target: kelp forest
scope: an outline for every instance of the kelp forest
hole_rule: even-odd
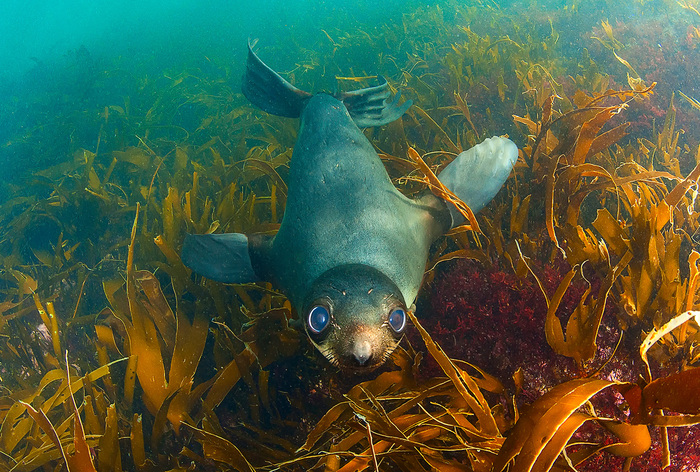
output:
[[[275,117],[253,108],[239,92],[247,45],[230,43],[230,57],[207,56],[171,69],[132,68],[93,57],[85,47],[69,53],[71,87],[57,86],[31,98],[7,102],[1,112],[17,117],[0,144],[8,175],[0,188],[0,471],[361,471],[525,471],[698,470],[700,463],[700,89],[695,81],[700,55],[700,4],[695,0],[675,2],[636,2],[645,15],[631,19],[590,15],[592,28],[570,28],[580,12],[575,4],[546,15],[539,8],[505,10],[491,1],[424,6],[372,27],[331,22],[313,37],[288,41],[258,39],[255,49],[263,60],[304,91],[351,90],[375,84],[380,74],[413,105],[402,120],[366,132],[400,191],[410,196],[437,185],[434,174],[460,152],[493,135],[507,136],[519,146],[519,159],[504,188],[485,209],[433,245],[411,327],[385,367],[365,376],[342,374],[313,350],[285,297],[269,284],[225,285],[195,276],[178,256],[186,233],[275,233],[284,214],[288,171],[299,120]]]

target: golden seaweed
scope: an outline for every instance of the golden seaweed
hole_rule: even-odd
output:
[[[3,395],[0,400],[0,470],[57,469],[78,456],[77,470],[183,470],[216,464],[239,470],[477,470],[564,470],[596,454],[617,454],[631,462],[650,447],[649,429],[656,428],[670,457],[666,427],[699,423],[698,399],[700,253],[697,249],[699,150],[689,148],[671,95],[662,126],[631,140],[630,108],[646,106],[655,86],[641,77],[642,67],[622,42],[622,29],[603,20],[591,43],[603,45],[613,65],[596,64],[585,49],[576,58],[562,57],[554,24],[515,19],[494,4],[478,2],[448,12],[442,7],[424,6],[373,32],[326,27],[312,45],[284,42],[285,54],[300,58],[286,76],[309,91],[365,85],[379,72],[416,104],[400,123],[365,132],[378,149],[399,189],[409,196],[428,188],[459,207],[469,222],[438,243],[427,266],[426,288],[447,261],[470,258],[487,268],[510,270],[521,280],[534,277],[549,306],[540,316],[549,345],[560,355],[572,357],[586,377],[562,382],[526,406],[518,393],[531,388],[525,364],[514,373],[515,392],[481,368],[450,357],[413,316],[418,332],[441,372],[427,379],[417,376],[422,355],[409,346],[396,350],[388,369],[339,393],[330,372],[299,373],[304,388],[288,392],[275,369],[289,358],[317,367],[306,355],[302,336],[289,326],[295,315],[285,298],[264,284],[231,287],[193,277],[178,256],[186,232],[276,232],[284,210],[288,169],[297,123],[257,112],[230,86],[231,68],[208,57],[206,68],[168,71],[158,78],[144,74],[120,79],[124,98],[81,111],[97,145],[77,142],[66,153],[47,146],[79,128],[73,117],[45,115],[47,125],[12,136],[2,149],[25,146],[37,155],[67,155],[67,160],[37,171],[28,187],[0,206],[0,359]],[[515,171],[493,203],[476,216],[441,186],[434,173],[455,153],[505,129],[522,145]],[[594,370],[609,307],[630,345],[641,346],[638,357],[647,368],[643,382],[613,384]],[[632,409],[633,424],[615,421],[580,405],[596,405],[596,392],[619,388]],[[574,435],[584,424],[616,435],[617,443],[574,448]],[[544,266],[558,260],[565,267],[551,290],[545,287]],[[560,313],[570,281],[584,284],[569,313]],[[653,359],[680,368],[656,379]],[[311,390],[326,392],[323,405],[307,405]],[[74,363],[67,372],[61,365],[68,348]],[[696,111],[698,101],[680,92],[686,106]],[[176,119],[192,106],[191,126]],[[473,26],[487,17],[500,26]],[[98,449],[94,466],[85,447]],[[680,2],[680,7],[697,14],[691,2]],[[281,53],[282,44],[272,44],[269,53]]]

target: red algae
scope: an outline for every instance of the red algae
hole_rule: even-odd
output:
[[[575,364],[570,359],[556,355],[547,344],[544,333],[544,318],[547,311],[546,302],[536,283],[530,278],[522,280],[510,271],[501,270],[498,266],[487,268],[475,261],[462,260],[450,263],[450,268],[441,268],[441,273],[434,281],[429,303],[420,314],[435,338],[451,357],[462,359],[479,366],[502,380],[508,380],[518,368],[523,368],[525,376],[525,385],[534,390],[532,394],[537,396],[550,387],[572,376],[576,369]],[[561,312],[572,311],[585,289],[584,285],[579,284],[567,293],[560,307]],[[546,290],[553,292],[563,274],[559,268],[547,265],[542,280]]]
[[[433,337],[444,349],[449,356],[478,366],[504,383],[512,395],[517,393],[512,378],[515,371],[522,368],[524,389],[516,395],[518,407],[523,408],[554,386],[569,379],[588,375],[598,368],[597,376],[610,380],[634,382],[645,372],[638,357],[638,344],[629,333],[620,340],[621,332],[617,324],[615,304],[609,301],[598,336],[598,352],[588,371],[583,371],[569,358],[558,355],[547,345],[543,327],[547,306],[543,294],[532,278],[520,279],[512,272],[495,265],[488,267],[477,261],[461,260],[444,264],[431,286],[428,303],[421,307],[421,323],[431,331]],[[700,427],[668,428],[672,465],[666,470],[675,472],[700,470]],[[592,400],[598,416],[629,422],[632,416],[625,400],[615,389],[606,389]],[[634,459],[631,470],[642,472],[660,471],[662,448],[658,429],[652,429],[652,447],[640,457]],[[578,470],[591,472],[623,469],[625,458],[599,452],[579,466]],[[560,260],[540,266],[542,284],[549,294],[555,290],[567,269],[566,262]],[[576,440],[608,444],[615,443],[616,437],[600,428],[587,424],[576,433]],[[573,311],[587,287],[579,281],[569,289],[558,310],[560,316]],[[428,359],[424,374],[431,377],[436,366]],[[668,362],[661,370],[671,372],[679,368],[676,362]],[[410,341],[415,342],[415,336],[411,332]],[[505,407],[509,401],[500,400]]]
[[[516,435],[514,404],[524,419],[528,408],[563,385],[627,381],[642,397],[646,373],[638,348],[647,331],[677,314],[678,306],[697,310],[697,286],[690,283],[698,269],[688,256],[697,244],[697,174],[692,173],[700,129],[694,69],[700,59],[700,30],[673,12],[659,15],[660,2],[634,2],[646,15],[604,18],[595,2],[580,2],[566,10],[524,9],[521,16],[477,2],[480,6],[453,2],[448,6],[408,8],[401,22],[373,26],[380,34],[326,27],[315,42],[283,41],[269,50],[299,61],[286,78],[319,91],[332,77],[382,73],[415,104],[401,122],[368,133],[404,193],[411,196],[425,189],[405,155],[421,154],[430,170],[440,168],[447,156],[494,134],[507,133],[522,151],[515,171],[496,201],[475,219],[484,231],[450,236],[435,257],[469,254],[483,262],[463,259],[440,263],[430,275],[416,310],[426,331],[409,328],[407,336],[416,352],[405,341],[388,364],[364,377],[344,375],[314,355],[313,347],[288,326],[296,319],[284,297],[267,286],[226,286],[192,278],[178,257],[185,232],[275,232],[284,209],[286,180],[296,125],[250,110],[234,82],[238,73],[228,58],[207,57],[207,64],[153,74],[146,67],[124,76],[118,63],[93,77],[97,100],[70,98],[82,109],[55,115],[40,101],[15,100],[17,105],[42,112],[28,120],[13,116],[16,127],[0,151],[56,167],[36,169],[35,182],[23,189],[1,181],[0,194],[17,195],[0,207],[3,283],[0,315],[1,437],[0,471],[42,454],[32,467],[57,470],[62,464],[15,399],[33,390],[34,408],[55,393],[55,370],[66,348],[74,365],[59,380],[83,400],[87,443],[98,456],[97,470],[252,470],[357,470],[365,452],[392,443],[381,456],[381,470],[486,470],[495,457],[521,453],[505,441]],[[649,354],[653,378],[662,380],[697,362],[697,325],[676,336],[672,333]],[[700,470],[700,426],[668,428],[671,472]],[[610,385],[586,400],[598,416],[634,424],[641,403]],[[547,303],[569,273],[575,275],[555,314],[567,337],[584,339],[553,349]],[[650,427],[652,448],[632,461],[630,471],[660,471],[663,453],[660,427]],[[615,443],[617,437],[588,417],[571,442]],[[601,451],[576,467],[581,471],[623,470],[626,460]],[[598,325],[590,313],[611,267],[621,267]],[[141,319],[156,321],[157,342],[130,328],[134,342],[126,338],[133,307]],[[53,424],[67,424],[74,408],[57,401],[44,411]],[[617,263],[631,250],[636,264],[648,254],[665,254],[654,269]],[[559,27],[580,9],[597,8],[583,27]],[[569,331],[567,323],[587,292],[585,325]],[[55,304],[55,320],[39,318],[32,299]],[[493,427],[486,434],[469,435],[476,412]],[[474,373],[465,361],[502,382],[476,374],[469,390],[460,382]],[[132,259],[134,276],[124,289],[124,262]],[[141,208],[139,228],[128,239],[136,206]],[[149,360],[159,368],[161,381],[153,383],[153,369],[143,368]],[[598,209],[608,211],[609,219],[590,224]],[[65,162],[46,162],[38,156],[65,156]],[[642,301],[637,280],[648,276]],[[299,444],[308,444],[308,457],[299,457]],[[668,200],[673,184],[684,192]],[[464,429],[450,423],[458,416]]]

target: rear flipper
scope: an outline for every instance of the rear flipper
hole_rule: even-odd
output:
[[[185,265],[197,273],[213,280],[226,283],[246,283],[260,280],[253,269],[249,252],[247,235],[237,233],[225,233],[223,234],[210,234],[198,235],[188,234],[185,239],[181,255],[182,260]]]
[[[249,101],[265,112],[275,115],[294,118],[299,117],[306,102],[312,95],[295,87],[261,61],[253,51],[249,41],[246,69],[242,82],[242,92]]]
[[[361,128],[366,127],[381,126],[394,121],[402,116],[412,104],[412,100],[408,100],[399,106],[400,91],[395,95],[394,99],[390,101],[390,92],[388,83],[384,80],[384,84],[368,88],[347,92],[341,93],[338,98],[343,102],[357,126]]]
[[[261,61],[253,51],[249,42],[246,69],[242,82],[242,92],[251,103],[264,111],[274,115],[295,118],[300,116],[303,109],[309,99],[312,95],[295,87]],[[358,127],[364,127],[381,126],[392,122],[401,117],[412,104],[411,99],[399,105],[400,92],[390,101],[391,94],[388,83],[383,79],[383,83],[377,86],[339,94],[336,98],[342,101]]]
[[[466,151],[462,152],[448,165],[438,175],[439,180],[457,196],[469,206],[474,213],[478,212],[493,199],[508,177],[514,164],[517,160],[518,152],[516,145],[507,138],[497,137],[492,137]],[[452,228],[464,223],[465,219],[453,204],[448,203],[448,207],[452,217]]]

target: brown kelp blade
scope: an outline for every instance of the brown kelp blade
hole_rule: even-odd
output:
[[[90,447],[87,442],[83,425],[77,405],[76,405],[71,386],[70,375],[70,369],[68,363],[68,355],[66,351],[66,386],[70,400],[74,425],[74,435],[73,440],[74,452],[70,455],[63,447],[59,434],[47,417],[42,409],[36,409],[28,403],[21,402],[19,403],[25,406],[28,413],[49,438],[61,455],[69,472],[96,472],[90,451]],[[43,460],[39,457],[29,455],[26,459],[31,458],[39,462]]]
[[[598,392],[614,384],[610,381],[593,379],[577,379],[560,384],[538,399],[525,411],[521,413],[519,420],[506,439],[493,464],[492,471],[497,472],[504,470],[509,463],[514,460],[513,466],[508,470],[512,472],[528,471],[537,461],[549,443],[576,410]],[[551,455],[551,450],[547,452]]]
[[[652,442],[648,426],[644,424],[632,424],[611,420],[605,420],[598,417],[598,422],[607,429],[617,436],[620,442],[605,446],[604,450],[609,453],[623,457],[636,457],[641,455],[647,451],[651,446]]]
[[[640,355],[647,369],[647,379],[650,383],[652,379],[651,369],[648,360],[648,353],[649,349],[666,335],[690,320],[695,318],[696,322],[700,320],[700,311],[688,311],[674,317],[661,327],[652,329],[641,344],[639,349]]]
[[[643,404],[642,407],[644,411],[648,411],[660,409],[683,414],[700,414],[700,373],[700,367],[694,367],[662,378],[656,379],[644,387],[642,391]]]
[[[62,445],[59,437],[54,427],[41,409],[37,410],[33,408],[30,404],[20,401],[19,403],[25,406],[27,412],[31,417],[51,440],[56,448],[59,450],[67,467],[69,467],[68,457]]]
[[[66,375],[71,407],[73,412],[74,428],[74,453],[67,457],[68,461],[67,463],[69,471],[80,472],[96,472],[89,447],[86,441],[84,428],[80,414],[74,398],[70,380],[70,367],[68,361],[68,352],[66,351],[65,355]]]
[[[565,420],[563,424],[557,429],[555,433],[542,450],[537,457],[531,468],[531,472],[545,472],[549,471],[566,446],[573,435],[584,423],[594,418],[585,414],[575,412]]]
[[[479,432],[487,437],[494,437],[499,435],[498,428],[489,406],[476,383],[466,372],[456,367],[452,361],[436,343],[432,339],[425,329],[421,326],[416,317],[409,310],[408,314],[413,324],[418,330],[430,353],[450,379],[461,396],[475,414],[479,422]]]
[[[254,468],[245,458],[241,452],[236,446],[226,439],[222,437],[191,425],[184,423],[193,434],[196,440],[201,443],[206,457],[212,460],[226,464],[239,472],[255,472]]]
[[[590,360],[595,354],[597,332],[600,325],[610,292],[616,280],[627,267],[633,257],[625,232],[618,221],[605,209],[598,211],[598,217],[593,225],[603,236],[604,241],[611,245],[614,252],[623,257],[606,276],[597,298],[587,301],[589,290],[585,293],[574,312],[569,319],[566,329],[566,337],[555,315],[562,297],[569,286],[578,268],[574,267],[563,279],[553,297],[552,302],[548,302],[548,311],[545,326],[547,341],[557,353],[572,357],[581,365],[583,361]],[[569,202],[569,222],[562,225],[560,230],[566,240],[565,248],[560,247],[571,264],[582,264],[590,261],[594,264],[609,264],[609,255],[605,243],[598,240],[595,234],[589,229],[585,230],[578,224],[581,200],[585,197],[586,192],[580,192],[580,200],[574,196]],[[615,178],[602,168],[589,164],[582,164],[565,168],[557,179],[565,180],[570,179],[577,180],[584,176],[602,177],[615,183]],[[554,221],[548,217],[548,228]],[[573,211],[571,205],[575,207]]]
[[[105,422],[105,431],[99,442],[99,448],[100,452],[98,456],[98,464],[100,472],[109,471],[118,472],[122,472],[121,459],[121,452],[119,442],[119,434],[117,413],[115,404],[108,406]]]
[[[130,319],[122,319],[129,337],[130,355],[137,356],[138,360],[136,367],[137,376],[144,393],[144,402],[151,413],[155,415],[168,394],[165,368],[159,340],[155,325],[144,306],[137,298],[136,273],[134,266],[134,256],[136,233],[140,207],[137,203],[136,214],[133,223],[127,261],[126,294]],[[118,316],[124,316],[124,313],[114,312]]]

